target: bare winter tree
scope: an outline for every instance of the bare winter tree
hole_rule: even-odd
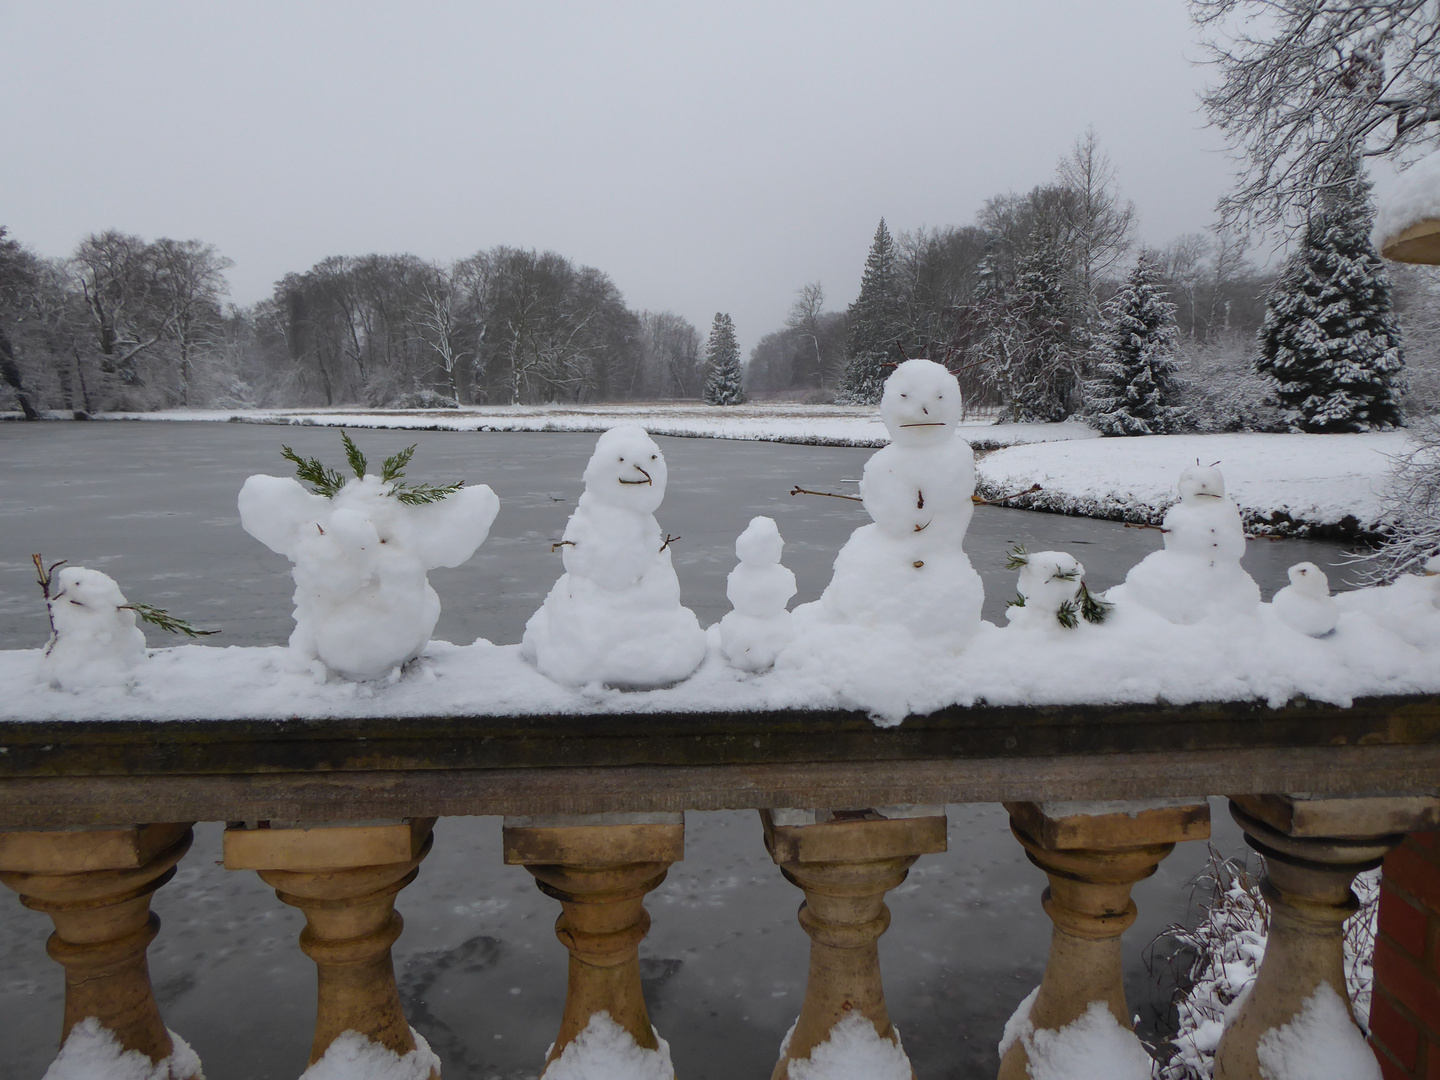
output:
[[[1203,95],[1204,107],[1242,163],[1236,189],[1220,203],[1224,221],[1266,228],[1295,226],[1319,193],[1347,181],[1345,162],[1354,147],[1367,156],[1401,159],[1435,141],[1440,126],[1440,0],[1191,0],[1192,17],[1207,37],[1206,45],[1221,80]]]
[[[1116,276],[1119,265],[1130,250],[1136,217],[1135,204],[1120,197],[1115,167],[1101,148],[1093,127],[1077,139],[1069,155],[1057,165],[1057,181],[1072,197],[1058,205],[1064,226],[1062,234],[1068,242],[1078,307],[1086,309],[1087,323],[1091,321],[1097,302],[1097,289],[1103,279]]]
[[[163,321],[174,344],[180,384],[180,404],[190,406],[195,363],[209,355],[220,355],[220,298],[229,291],[224,272],[234,265],[232,261],[220,255],[214,246],[197,240],[179,241],[163,238],[150,245],[149,259],[154,268],[156,305],[164,311]]]

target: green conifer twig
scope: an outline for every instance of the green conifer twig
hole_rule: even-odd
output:
[[[186,621],[171,615],[166,611],[148,604],[133,602],[121,605],[120,610],[133,610],[141,620],[173,633],[182,633],[190,637],[207,636],[219,633],[219,630],[199,630]]]
[[[282,446],[282,456],[296,465],[296,475],[298,479],[312,486],[315,494],[332,499],[344,485],[345,479],[337,470],[329,469],[316,458],[302,458],[288,446]]]
[[[344,447],[347,462],[357,479],[364,479],[368,466],[368,462],[365,456],[358,448],[346,432],[342,432],[342,443]]]
[[[1005,568],[1009,570],[1020,570],[1029,564],[1029,554],[1023,544],[1016,544],[1007,554]]]

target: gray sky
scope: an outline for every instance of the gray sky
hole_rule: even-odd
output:
[[[0,96],[0,222],[42,255],[66,255],[84,234],[112,227],[147,237],[203,238],[233,260],[232,299],[245,304],[267,295],[274,280],[332,255],[406,251],[444,261],[499,243],[553,250],[608,271],[632,307],[680,311],[705,335],[715,310],[733,314],[744,350],[781,323],[798,286],[819,278],[834,309],[853,300],[876,221],[884,214],[893,230],[970,222],[986,196],[1047,181],[1075,138],[1092,123],[1140,214],[1140,238],[1153,244],[1205,226],[1231,172],[1216,134],[1204,129],[1195,98],[1207,72],[1188,63],[1199,52],[1181,0],[756,3],[141,3],[0,2],[0,43],[7,59]]]

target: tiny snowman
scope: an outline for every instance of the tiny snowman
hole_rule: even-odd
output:
[[[64,567],[50,579],[42,575],[53,633],[41,659],[38,672],[42,681],[58,689],[77,691],[92,686],[120,683],[146,654],[145,634],[137,627],[136,611],[131,608],[116,582],[104,573],[82,567]]]
[[[663,500],[667,481],[666,465],[658,446],[640,426],[622,425],[602,434],[584,473],[585,488],[560,542],[565,571],[526,625],[521,654],[552,680],[577,687],[596,683],[622,689],[647,689],[676,683],[692,674],[705,657],[705,637],[693,612],[682,605],[667,534],[663,536],[654,515]]]
[[[1074,557],[1065,552],[1049,551],[1030,553],[1018,546],[1009,553],[1007,569],[1019,569],[1016,599],[1009,602],[1006,611],[1007,619],[1013,627],[1037,630],[1073,629],[1083,622],[1101,623],[1108,613],[1110,605],[1091,596],[1083,581],[1084,567]]]
[[[739,564],[727,577],[727,595],[734,608],[719,623],[722,647],[729,664],[742,671],[758,672],[770,668],[780,650],[794,638],[794,631],[787,605],[796,592],[796,581],[792,571],[780,564],[784,541],[773,518],[760,516],[754,518],[737,540],[735,548]]]
[[[411,485],[401,480],[414,446],[385,461],[380,477],[368,473],[366,460],[346,434],[343,441],[354,477],[349,479],[311,459],[305,461],[285,447],[286,458],[297,463],[297,474],[315,489],[309,492],[294,478],[259,475],[248,477],[237,499],[243,528],[258,540],[293,562],[295,627],[288,644],[295,667],[333,673],[355,681],[397,677],[400,667],[426,648],[440,613],[440,600],[426,578],[428,569],[457,566],[469,559],[487,535],[500,503],[489,487]]]
[[[868,460],[860,484],[861,500],[874,523],[857,528],[836,557],[832,580],[813,610],[796,609],[830,622],[873,627],[902,624],[918,636],[968,635],[979,629],[984,587],[961,546],[973,513],[974,459],[970,445],[958,433],[962,397],[956,377],[939,363],[917,358],[902,362],[886,381],[879,411],[892,441]]]
[[[1239,507],[1225,495],[1224,478],[1217,468],[1196,466],[1185,469],[1179,479],[1180,501],[1168,510],[1162,523],[1164,549],[1152,553],[1130,570],[1124,583],[1108,591],[1107,600],[1141,605],[1178,624],[1192,624],[1215,615],[1253,613],[1260,604],[1259,587],[1240,565],[1246,543]]]
[[[1335,629],[1340,609],[1330,594],[1327,576],[1317,565],[1311,562],[1302,562],[1289,568],[1288,573],[1290,584],[1277,592],[1272,599],[1272,608],[1281,621],[1294,630],[1312,637],[1323,637]]]

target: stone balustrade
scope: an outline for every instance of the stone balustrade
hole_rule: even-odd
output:
[[[1254,989],[1229,1023],[1216,1055],[1216,1080],[1259,1080],[1267,1034],[1292,1023],[1327,983],[1347,1010],[1340,927],[1356,905],[1350,882],[1410,834],[1440,826],[1440,697],[1367,699],[1346,710],[1306,702],[1275,710],[1252,705],[950,709],[882,730],[860,715],[822,713],[191,722],[0,723],[0,881],[55,923],[48,950],[63,969],[66,989],[59,1039],[93,1016],[123,1047],[161,1063],[176,1050],[149,985],[145,949],[161,929],[148,904],[187,851],[192,822],[225,821],[225,867],[257,874],[307,919],[298,946],[315,962],[318,1010],[311,1063],[350,1031],[399,1056],[429,1054],[408,1026],[397,991],[390,950],[403,928],[394,897],[417,880],[439,815],[503,814],[504,861],[525,867],[559,907],[556,933],[568,952],[567,996],[548,1061],[557,1062],[603,1012],[642,1049],[661,1052],[641,989],[638,954],[651,921],[643,901],[684,853],[685,809],[758,809],[766,848],[781,874],[804,894],[798,921],[811,940],[809,977],[796,1025],[778,1054],[772,1080],[794,1078],[842,1024],[860,1024],[898,1074],[909,1074],[885,1001],[878,961],[890,915],[884,900],[918,859],[946,857],[945,803],[1004,801],[1016,841],[1050,880],[1042,904],[1054,927],[1044,978],[1003,1051],[999,1077],[1023,1080],[1040,1039],[1102,1009],[1129,1039],[1130,1015],[1120,974],[1121,937],[1136,917],[1130,891],[1179,844],[1209,836],[1209,795],[1224,795],[1250,846],[1264,857],[1272,933]]]

